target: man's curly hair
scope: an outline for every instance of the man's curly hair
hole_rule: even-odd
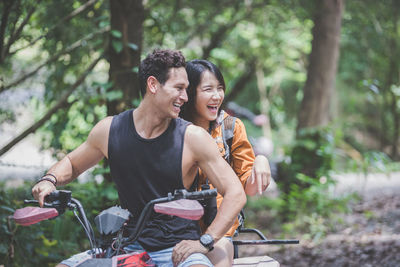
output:
[[[180,51],[172,50],[166,50],[156,49],[143,60],[142,61],[139,68],[139,74],[140,90],[143,98],[146,92],[147,80],[149,76],[154,76],[161,84],[165,84],[169,77],[169,69],[174,68],[185,67],[186,65],[184,57]]]

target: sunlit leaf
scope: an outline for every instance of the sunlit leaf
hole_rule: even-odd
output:
[[[112,40],[112,43],[111,41],[113,49],[118,53],[120,53],[123,49],[123,43],[120,41]]]
[[[121,32],[116,30],[113,30],[110,32],[113,37],[117,38],[121,38],[122,37],[122,33]]]
[[[107,100],[112,101],[120,99],[122,99],[123,95],[123,92],[121,91],[110,91],[106,93],[106,96]]]
[[[132,43],[128,43],[128,48],[129,46],[132,50],[137,51],[138,50],[138,46],[136,44]]]

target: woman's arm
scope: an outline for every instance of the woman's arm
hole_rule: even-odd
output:
[[[247,195],[252,196],[256,195],[258,192],[258,194],[262,194],[262,192],[266,190],[270,183],[271,173],[271,172],[268,159],[264,156],[263,155],[259,155],[255,158],[254,162],[251,175],[245,186],[245,191]]]
[[[231,154],[231,166],[241,181],[247,195],[252,196],[263,193],[270,183],[271,173],[268,159],[262,155],[255,156],[251,145],[247,137],[245,126],[241,120],[237,118],[235,123],[234,136],[232,141]]]

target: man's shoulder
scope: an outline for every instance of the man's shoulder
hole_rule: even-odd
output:
[[[215,141],[207,131],[200,127],[195,125],[188,125],[185,135],[184,143],[190,152],[191,151],[196,158],[202,158],[207,155],[214,149],[218,153],[215,153],[219,155]]]
[[[104,127],[109,128],[111,124],[114,117],[115,116],[108,116],[99,121],[98,125],[101,125],[99,126]]]
[[[198,126],[191,124],[187,126],[187,127],[185,135],[185,143],[194,144],[200,144],[208,139],[212,139],[208,132],[202,128]]]
[[[103,155],[107,157],[108,153],[107,151],[108,141],[109,131],[113,117],[109,116],[101,120],[94,126],[89,135],[87,141],[87,143],[93,145],[91,146],[97,147],[102,151]]]
[[[110,129],[113,118],[113,116],[109,116],[105,118],[104,118],[97,123],[92,130],[90,135],[107,134],[108,134],[109,129]]]
[[[187,127],[186,133],[187,135],[196,136],[200,137],[198,136],[208,135],[208,133],[202,128],[193,124],[189,124]]]

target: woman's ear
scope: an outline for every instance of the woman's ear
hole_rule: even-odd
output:
[[[149,76],[147,80],[147,87],[150,93],[155,94],[158,88],[159,83],[156,77],[152,76]]]

